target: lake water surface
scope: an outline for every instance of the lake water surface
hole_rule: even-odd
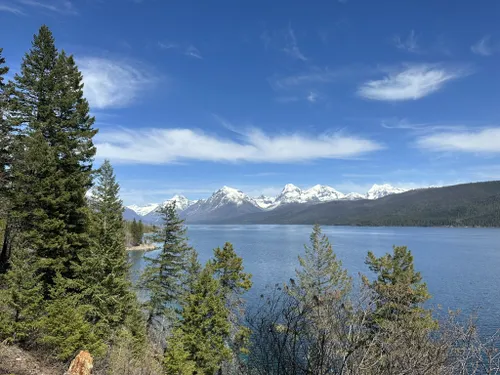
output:
[[[364,262],[369,249],[379,256],[391,251],[393,245],[407,245],[413,254],[416,269],[421,272],[433,297],[431,304],[453,309],[460,309],[465,313],[478,312],[480,328],[490,331],[500,328],[500,229],[367,227],[323,227],[323,232],[328,235],[336,253],[352,276],[356,277],[360,272],[369,275],[370,273]],[[266,285],[285,282],[295,275],[295,269],[298,265],[297,256],[304,251],[303,245],[308,242],[312,226],[260,225],[189,225],[188,232],[190,243],[199,252],[201,261],[205,262],[212,256],[213,248],[224,245],[226,241],[232,242],[237,252],[244,260],[245,269],[253,275],[253,288],[248,296],[250,300],[264,291]],[[142,252],[130,252],[132,270],[136,277],[145,266]],[[150,252],[147,256],[154,256],[155,252]]]

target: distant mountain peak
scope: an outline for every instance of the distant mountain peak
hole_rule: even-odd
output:
[[[132,205],[126,207],[132,210],[140,216],[144,216],[155,210],[159,207],[159,204],[155,203],[151,203],[143,206],[136,205]]]
[[[407,191],[407,189],[406,189],[395,187],[389,184],[374,184],[371,189],[367,192],[366,197],[368,199],[378,199],[387,196],[387,195],[396,194],[402,193]]]

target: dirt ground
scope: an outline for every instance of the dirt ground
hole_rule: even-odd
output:
[[[60,375],[64,374],[64,369],[60,367],[56,367],[37,358],[36,358],[31,354],[15,346],[10,346],[0,343],[0,375]]]

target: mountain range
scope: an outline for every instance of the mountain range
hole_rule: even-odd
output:
[[[287,184],[276,197],[262,196],[253,198],[239,190],[225,186],[213,193],[209,198],[194,201],[180,195],[176,195],[162,203],[152,203],[144,206],[132,205],[128,206],[125,216],[126,220],[141,219],[145,222],[154,223],[159,220],[158,210],[164,204],[174,201],[181,217],[188,222],[205,222],[216,221],[233,217],[238,217],[243,215],[270,211],[291,205],[309,205],[335,201],[349,201],[365,199],[379,199],[388,195],[401,193],[407,190],[386,184],[382,185],[375,185],[365,194],[354,193],[344,194],[329,186],[323,185],[316,185],[308,189],[303,190],[292,184]]]
[[[381,226],[469,226],[500,227],[500,181],[491,181],[440,187],[434,187],[406,190],[386,185],[375,185],[364,195],[354,193],[344,194],[328,186],[318,185],[305,190],[288,183],[276,197],[261,196],[254,198],[238,190],[226,186],[218,190],[207,199],[191,201],[181,196],[176,196],[167,201],[175,201],[179,211],[179,215],[189,223],[220,224],[307,224]],[[145,222],[155,223],[159,221],[158,208],[161,204],[151,205],[141,207],[133,206],[126,208],[124,215],[125,219],[141,219]]]

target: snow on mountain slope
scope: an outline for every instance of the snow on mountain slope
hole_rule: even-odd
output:
[[[344,194],[340,192],[329,186],[323,185],[316,185],[311,188],[303,191],[302,197],[303,201],[308,202],[325,202],[329,201],[342,199],[344,198]]]
[[[224,187],[216,191],[212,196],[205,200],[201,200],[195,204],[192,205],[182,212],[181,213],[181,217],[185,218],[188,222],[203,222],[230,218],[249,213],[261,212],[262,210],[256,201],[244,193],[236,189],[225,186]]]
[[[171,198],[167,200],[160,204],[156,203],[152,203],[148,205],[144,206],[132,205],[126,207],[131,209],[141,216],[145,216],[153,212],[158,210],[161,206],[171,202],[175,200],[177,210],[182,211],[197,201],[190,201],[185,197],[181,195],[176,195]]]
[[[374,184],[371,189],[367,192],[366,197],[368,199],[377,199],[393,194],[397,194],[409,191],[406,189],[394,187],[388,184],[379,185],[375,184]]]
[[[345,200],[353,200],[366,199],[366,196],[355,192],[350,192],[352,193],[349,193],[342,198]]]
[[[275,202],[276,198],[263,195],[260,196],[254,199],[254,200],[258,207],[265,209],[267,209],[271,207]]]
[[[286,184],[281,192],[276,198],[273,206],[275,207],[282,204],[295,203],[304,203],[302,199],[302,190],[296,186],[292,184]]]
[[[145,206],[131,205],[126,207],[134,211],[139,215],[141,216],[145,216],[159,207],[159,204],[153,203],[150,204]]]
[[[182,211],[189,207],[191,205],[197,202],[195,201],[191,201],[184,196],[180,195],[175,195],[175,196],[168,200],[164,202],[164,204],[175,201],[176,206],[177,210]]]
[[[292,184],[286,184],[278,196],[274,198],[262,195],[256,198],[251,198],[240,190],[225,186],[213,193],[209,198],[196,201],[192,201],[181,195],[176,195],[162,204],[174,201],[182,217],[194,222],[209,221],[214,218],[233,217],[246,213],[260,212],[264,210],[271,210],[279,206],[287,204],[310,204],[340,200],[377,199],[393,194],[403,193],[407,190],[386,184],[380,185],[375,184],[364,196],[358,193],[350,193],[346,195],[329,186],[323,185],[316,185],[308,189],[303,190]],[[131,205],[127,207],[143,217],[146,222],[157,222],[159,218],[157,211],[161,204],[151,204],[146,206]]]
[[[216,209],[224,205],[229,204],[234,204],[238,206],[247,203],[257,206],[257,202],[244,193],[239,190],[225,186],[215,192],[210,198],[203,202],[204,209],[212,210]]]
[[[342,199],[345,195],[331,187],[324,185],[316,185],[306,190],[302,190],[293,184],[287,184],[276,198],[273,204],[271,204],[268,208],[272,209],[280,205],[292,203],[314,203],[325,202]]]

